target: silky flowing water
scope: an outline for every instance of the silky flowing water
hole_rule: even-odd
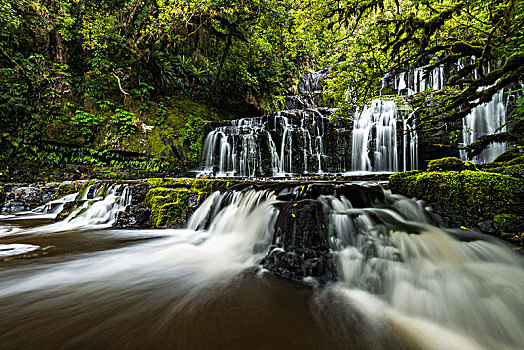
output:
[[[524,338],[524,273],[522,257],[500,242],[484,238],[472,231],[440,229],[430,224],[431,216],[420,202],[385,193],[383,200],[360,206],[359,197],[320,195],[314,200],[321,202],[329,225],[331,248],[338,265],[340,280],[323,286],[310,277],[298,284],[276,276],[261,267],[260,262],[272,248],[275,219],[279,215],[278,204],[293,199],[302,187],[286,190],[288,199],[282,199],[276,189],[262,187],[211,194],[190,219],[186,229],[142,230],[118,230],[111,227],[115,214],[126,206],[130,200],[126,189],[114,188],[81,213],[56,223],[44,213],[0,217],[0,344],[2,349],[401,349],[520,349]]]

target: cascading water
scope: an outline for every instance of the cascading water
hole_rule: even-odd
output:
[[[106,187],[106,185],[90,185],[86,190],[82,197],[78,200],[79,206],[74,210],[62,221],[49,225],[32,229],[24,229],[17,227],[10,227],[0,228],[0,237],[33,233],[45,233],[62,231],[66,231],[74,229],[99,229],[111,227],[114,223],[119,212],[123,211],[127,205],[131,203],[131,196],[128,187],[121,185],[117,185]],[[75,200],[78,194],[74,193],[50,202],[32,212],[7,216],[2,219],[11,222],[21,217],[25,220],[36,219],[54,219],[62,209],[65,203],[70,202]]]
[[[490,102],[484,103],[474,108],[463,120],[463,136],[464,144],[468,145],[478,140],[481,136],[493,134],[496,130],[500,128],[499,132],[506,132],[506,106],[504,102],[504,91],[503,89],[494,94]],[[506,151],[507,145],[503,143],[493,143],[479,155],[472,159],[473,162],[478,163],[492,162],[496,157]],[[461,151],[461,158],[467,159],[466,152]]]
[[[363,107],[354,114],[354,127],[352,135],[352,171],[382,171],[395,172],[401,170],[410,170],[418,168],[418,138],[415,128],[412,124],[411,114],[406,116],[405,112],[399,110],[400,104],[393,100],[380,98],[371,101],[369,106]]]
[[[192,216],[185,230],[98,230],[96,235],[90,230],[52,231],[47,225],[24,230],[4,239],[16,244],[38,240],[40,247],[51,244],[56,246],[40,257],[27,256],[19,266],[16,260],[8,260],[9,268],[0,268],[0,343],[8,349],[37,348],[229,348],[346,349],[518,349],[524,334],[524,309],[520,293],[524,287],[524,271],[521,257],[502,244],[483,238],[471,231],[440,229],[429,224],[432,219],[419,202],[386,193],[374,184],[314,183],[308,184],[285,182],[238,186],[230,190],[211,194]],[[312,289],[301,287],[273,277],[273,273],[285,276],[294,270],[294,278],[310,285],[325,272],[332,271],[331,282]],[[129,200],[127,189],[115,187],[104,195],[119,203],[113,210]],[[83,244],[106,244],[87,254],[83,254]],[[331,259],[339,267],[330,271],[326,259]],[[94,228],[107,227],[84,218]],[[80,235],[88,235],[82,245],[77,244]],[[68,244],[68,249],[60,253],[60,246]]]
[[[469,145],[477,140],[482,136],[505,131],[506,117],[506,112],[507,108],[504,97],[504,88],[494,94],[491,101],[480,105],[476,107],[463,119],[462,136],[464,145]],[[444,66],[441,65],[426,73],[426,67],[420,67],[400,73],[393,83],[393,87],[397,91],[399,95],[412,95],[429,89],[440,90],[444,88],[446,83],[446,74]],[[499,155],[507,150],[507,145],[502,143],[493,143],[478,156],[471,160],[476,163],[492,162]],[[476,64],[472,59],[459,62],[456,66],[450,70],[457,71],[464,68],[466,64]],[[486,74],[490,73],[493,68],[489,63],[482,67],[482,71]],[[475,68],[472,74],[475,80],[479,78],[479,72]],[[460,155],[462,159],[467,160],[467,155],[465,151],[461,151]]]
[[[344,142],[329,140],[334,133],[345,133],[344,129],[334,127],[330,120],[332,109],[308,109],[302,110],[280,111],[263,117],[239,119],[231,122],[231,125],[217,128],[208,134],[204,143],[203,152],[203,173],[219,176],[242,176],[246,177],[261,176],[287,176],[296,174],[344,171],[344,159],[348,156],[349,146]]]
[[[445,66],[441,65],[433,69],[428,73],[426,73],[427,67],[420,67],[410,70],[404,71],[394,77],[393,88],[397,91],[398,95],[412,95],[431,89],[436,90],[440,90],[444,88],[446,82],[445,77]]]
[[[279,111],[262,117],[246,118],[232,121],[230,125],[216,128],[207,134],[203,149],[200,173],[218,176],[240,176],[244,177],[265,176],[291,176],[305,174],[316,174],[346,172],[350,157],[350,126],[348,121],[333,116],[334,109],[318,107],[322,100],[322,84],[331,69],[324,69],[317,72],[308,73],[303,77],[298,86],[299,95],[286,96],[285,101],[286,110]]]
[[[396,127],[397,121],[397,110],[395,101],[388,101],[380,99],[376,99],[371,102],[371,106],[364,108],[355,114],[355,121],[353,133],[352,148],[352,169],[358,171],[398,171],[397,150],[397,131]],[[369,154],[370,142],[374,143],[373,147],[374,151],[372,156],[373,162],[372,166]]]
[[[327,78],[330,69],[306,74],[299,84],[299,95],[285,97],[286,110],[258,118],[246,118],[231,122],[230,126],[219,127],[209,133],[205,142],[203,154],[203,173],[221,176],[290,176],[307,173],[332,173],[352,171],[385,171],[390,172],[419,169],[418,136],[414,119],[405,102],[397,102],[389,98],[376,99],[370,102],[371,106],[363,106],[353,115],[354,127],[349,137],[346,132],[338,133],[338,128],[328,123],[332,110],[316,108],[322,89],[322,82]],[[482,136],[491,134],[506,123],[506,108],[503,89],[494,95],[492,100],[475,108],[463,121],[463,141],[467,146]],[[444,65],[439,65],[429,71],[424,66],[401,72],[397,75],[388,74],[384,77],[382,90],[388,85],[398,96],[413,95],[430,89],[439,90],[444,88],[449,75]],[[507,149],[506,144],[495,144],[474,159],[475,163],[491,161]],[[348,137],[351,144],[351,152],[339,139]],[[482,69],[489,73],[492,68],[488,65]],[[449,70],[456,71],[463,67],[459,65]],[[323,128],[316,128],[308,126],[315,123]],[[466,153],[461,151],[461,157],[465,159]],[[351,169],[345,166],[351,161]],[[325,121],[318,119],[319,113]],[[325,147],[329,143],[337,145]],[[338,161],[329,163],[333,158]],[[325,133],[331,133],[328,138]]]

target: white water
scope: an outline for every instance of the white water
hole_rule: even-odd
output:
[[[403,136],[402,148],[403,160],[402,167],[407,170],[416,169],[418,162],[416,133],[407,122],[409,121],[403,119],[397,109],[397,104],[394,100],[379,99],[371,100],[370,105],[357,111],[354,116],[354,127],[352,135],[352,171],[375,171],[379,172],[384,171],[395,172],[400,170],[398,148],[399,140],[397,140],[397,123],[401,120],[404,130],[400,130]],[[408,164],[407,157],[408,151],[411,160]]]
[[[5,348],[85,348],[89,346],[127,348],[165,347],[169,344],[190,344],[176,339],[203,322],[194,320],[213,318],[222,325],[235,322],[228,313],[214,314],[209,307],[225,301],[239,287],[236,281],[246,274],[251,274],[250,284],[258,284],[268,275],[257,266],[267,252],[275,230],[274,225],[278,215],[290,215],[275,210],[277,192],[265,190],[215,192],[195,211],[185,230],[157,230],[159,238],[153,241],[137,242],[130,246],[86,255],[24,267],[0,270],[0,328],[9,330],[0,334],[0,340]],[[341,282],[313,290],[308,307],[292,311],[313,320],[337,344],[335,348],[373,349],[518,349],[524,334],[524,305],[521,293],[524,288],[524,271],[521,257],[502,244],[479,239],[472,233],[460,231],[447,232],[430,225],[422,203],[388,194],[376,207],[358,208],[353,206],[350,198],[327,196],[318,197],[326,211],[333,252],[339,259]],[[238,324],[268,328],[277,335],[281,327],[298,330],[298,337],[287,341],[285,348],[305,348],[307,335],[300,333],[300,321],[287,327],[287,317],[279,318],[287,306],[278,300],[290,300],[297,291],[291,288],[270,298],[262,307],[274,310],[269,319],[262,318],[265,314],[244,314]],[[129,201],[126,189],[113,188],[105,197],[94,204],[81,216],[65,223],[75,230],[61,233],[63,241],[84,227],[102,228],[107,226],[113,212]],[[261,288],[242,302],[232,299],[229,308],[239,308],[264,298],[271,289]],[[192,339],[194,347],[211,342],[227,331],[227,327],[210,331]],[[111,233],[142,236],[155,234],[149,231],[136,230]],[[39,227],[52,236],[57,228],[56,224]],[[234,336],[221,345],[243,344]],[[314,348],[334,348],[326,339],[324,345]],[[34,235],[38,228],[23,231]],[[260,344],[270,344],[269,337]],[[75,221],[87,226],[72,225]]]
[[[339,257],[344,279],[342,283],[343,295],[350,293],[344,288],[364,290],[378,296],[378,305],[385,304],[389,307],[380,313],[406,320],[416,318],[430,320],[441,328],[453,329],[452,334],[462,334],[477,340],[472,348],[501,349],[515,349],[520,346],[524,331],[523,299],[521,292],[524,287],[524,271],[521,257],[513,254],[504,246],[481,240],[474,240],[468,243],[459,241],[437,228],[426,223],[426,216],[420,204],[394,195],[391,199],[395,201],[390,209],[354,209],[346,199],[330,199],[335,210],[330,221],[336,229],[338,240],[342,246]],[[412,234],[398,228],[386,229],[380,224],[396,222],[420,233]]]
[[[464,144],[468,145],[478,140],[481,136],[493,134],[500,127],[506,123],[506,106],[504,102],[504,91],[500,90],[494,94],[491,101],[480,105],[474,108],[463,120],[463,134]],[[506,151],[507,147],[506,143],[492,143],[489,147],[480,154],[472,159],[473,162],[478,163],[492,162],[496,157]],[[467,159],[465,152],[461,152],[461,158]],[[497,132],[502,132],[506,131],[505,125]]]
[[[315,110],[282,112],[281,111],[265,117],[255,118],[245,118],[233,121],[230,126],[220,127],[212,131],[207,135],[203,149],[203,170],[200,174],[212,174],[216,176],[232,176],[253,177],[258,175],[287,176],[305,173],[322,173],[324,168],[324,160],[327,156],[324,150],[325,123],[328,123],[328,119]],[[271,174],[265,174],[263,162],[270,159],[263,159],[264,153],[270,157]]]
[[[43,227],[39,227],[32,229],[24,229],[17,227],[0,227],[0,237],[27,234],[33,233],[38,234],[74,230],[101,229],[111,227],[114,223],[119,212],[124,210],[126,206],[130,204],[131,198],[129,188],[122,185],[118,185],[110,186],[107,190],[107,194],[102,197],[106,185],[102,185],[95,190],[95,197],[91,199],[87,199],[91,187],[99,185],[91,185],[85,192],[84,197],[79,200],[80,206],[62,221],[57,222]],[[7,222],[21,218],[25,220],[38,219],[55,219],[57,215],[62,209],[65,203],[74,200],[77,196],[77,192],[50,202],[40,208],[41,212],[28,212],[10,216],[3,220],[8,220]]]

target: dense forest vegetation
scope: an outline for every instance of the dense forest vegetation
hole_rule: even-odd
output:
[[[407,67],[449,65],[468,59],[464,67],[450,78],[446,89],[426,92],[414,102],[424,130],[437,130],[465,116],[474,106],[486,101],[502,86],[512,86],[518,91],[524,72],[524,3],[519,0],[500,1],[402,0],[279,1],[247,0],[228,1],[218,0],[45,0],[41,1],[7,0],[0,4],[0,159],[3,169],[24,162],[53,165],[68,163],[140,168],[155,171],[194,167],[199,156],[205,124],[246,116],[254,116],[282,108],[282,96],[296,93],[298,81],[304,72],[334,66],[324,91],[340,108],[341,115],[379,94],[380,83],[385,74]],[[514,104],[513,130],[485,137],[469,150],[471,155],[492,141],[503,140],[522,145],[522,122],[519,118],[523,101],[519,98]],[[489,62],[497,67],[490,72],[474,78],[471,73]]]

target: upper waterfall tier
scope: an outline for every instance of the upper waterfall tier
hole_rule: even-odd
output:
[[[350,120],[337,120],[337,126],[330,119],[333,110],[324,108],[314,109],[280,111],[266,116],[254,118],[245,118],[232,121],[230,125],[217,128],[209,133],[206,138],[203,151],[203,172],[220,176],[283,176],[308,173],[341,172],[349,168],[348,164],[350,148]]]
[[[390,74],[385,76],[383,82],[383,87],[388,86],[399,95],[413,95],[430,89],[437,90],[443,89],[451,75],[469,65],[475,64],[472,58],[467,61],[463,61],[456,65],[451,67],[444,67],[444,65],[440,65],[430,70],[426,67],[420,67],[403,71],[395,75]],[[508,97],[504,95],[504,89],[500,89],[492,98],[489,102],[483,103],[474,108],[463,120],[462,131],[462,145],[469,145],[478,140],[481,136],[493,134],[498,131],[505,131],[507,105]],[[507,150],[507,145],[502,143],[496,143],[491,145],[478,156],[473,159],[474,163],[491,162],[500,154]],[[480,68],[472,70],[471,77],[477,79],[483,74],[491,72],[494,68],[492,64],[488,63]],[[462,151],[460,155],[462,159],[467,160],[466,152]],[[483,89],[488,88],[485,86],[480,88]]]

